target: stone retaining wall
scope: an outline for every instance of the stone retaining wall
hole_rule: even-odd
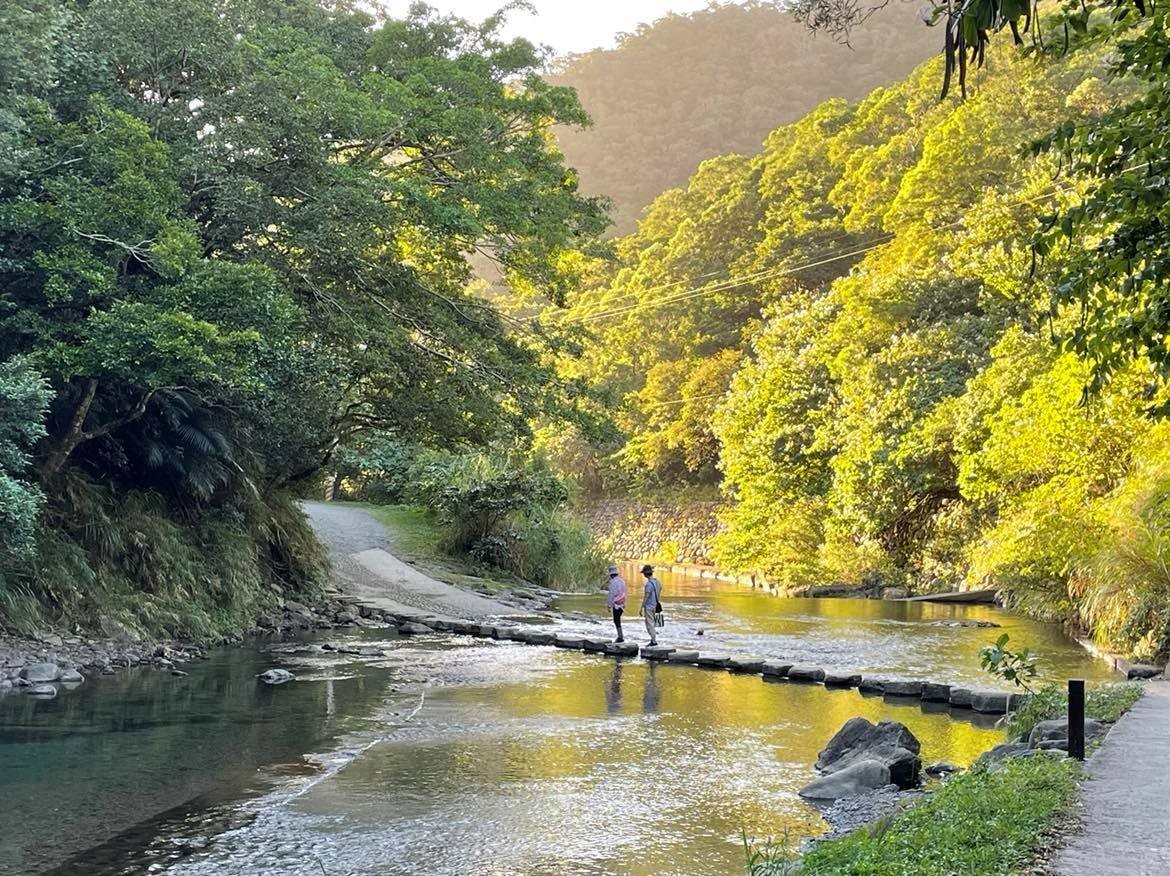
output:
[[[719,502],[667,503],[650,503],[633,500],[615,499],[596,502],[584,509],[581,515],[604,550],[615,560],[646,560],[711,567],[711,541],[721,528],[716,514],[721,506]]]

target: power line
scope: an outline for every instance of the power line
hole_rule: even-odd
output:
[[[584,322],[610,315],[615,315],[696,297],[722,290],[698,287],[673,298],[650,302],[615,310],[610,313],[593,314],[578,321]],[[855,255],[877,249],[892,241],[896,235],[890,234],[890,240],[877,243],[857,251],[831,257],[819,262],[778,270],[793,272],[815,267]],[[1061,194],[1075,191],[1074,186],[1063,186],[1041,194],[1009,204],[1008,206],[1017,207],[1043,201]],[[719,393],[711,393],[673,399],[641,406],[645,410],[725,395],[726,391]],[[966,223],[966,216],[957,220],[937,226],[933,226],[929,230],[934,233]],[[1120,173],[1129,173],[1149,167],[1149,161],[1121,170]],[[739,281],[723,288],[729,288],[749,282],[754,275],[749,275]]]
[[[562,325],[588,322],[704,296],[775,276],[802,271],[873,251],[893,241],[897,235],[891,232],[860,249],[832,256],[816,261],[794,266],[783,266],[727,280],[713,286],[695,287],[677,295],[646,302],[640,302],[563,321]],[[1015,202],[1009,206],[1021,206],[1050,198],[1074,190],[1070,185]],[[928,229],[932,232],[939,232],[965,223],[966,216]],[[1129,172],[1141,169],[1144,165],[1137,165],[1122,172]]]

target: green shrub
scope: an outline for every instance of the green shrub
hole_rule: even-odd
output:
[[[1037,723],[1062,717],[1068,714],[1067,687],[1057,684],[1046,684],[1025,698],[1019,707],[1007,716],[1004,723],[1010,740],[1026,740]],[[1143,694],[1141,685],[1130,682],[1104,684],[1089,688],[1086,693],[1085,717],[1107,722],[1116,722]]]
[[[99,630],[111,620],[138,634],[153,636],[212,638],[248,627],[257,615],[282,598],[310,598],[318,594],[326,578],[327,562],[302,511],[285,496],[251,497],[248,501],[199,512],[178,513],[157,493],[137,491],[121,492],[71,473],[51,507],[51,525],[41,529],[34,558],[20,566],[9,566],[0,579],[5,607],[15,606],[10,625],[32,633],[47,622],[66,620]]]
[[[419,452],[413,445],[382,435],[375,434],[363,439],[358,445],[345,448],[338,452],[335,462],[335,470],[340,479],[341,496],[347,499],[378,504],[397,504],[407,500],[411,486],[412,475]]]

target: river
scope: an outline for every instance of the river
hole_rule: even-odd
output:
[[[824,829],[819,813],[797,796],[823,743],[851,716],[904,721],[922,742],[924,759],[966,764],[1003,737],[992,720],[815,687],[687,667],[649,664],[513,643],[433,636],[402,640],[381,630],[356,630],[308,640],[217,650],[182,679],[146,669],[94,680],[49,702],[14,695],[0,700],[0,808],[10,816],[0,836],[0,873],[100,876],[161,871],[180,876],[387,874],[727,874],[743,872],[742,830],[755,837],[788,833],[795,841]],[[797,658],[884,674],[983,683],[974,652],[1000,631],[932,626],[941,619],[989,619],[1040,654],[1049,677],[1107,678],[1109,672],[1054,629],[992,608],[843,600],[787,600],[708,581],[666,578],[664,600],[669,618],[662,640]],[[569,629],[603,631],[601,598],[564,597]],[[361,658],[320,650],[322,642],[378,644],[386,656]],[[254,675],[274,665],[293,669],[299,680],[273,689],[257,684]],[[645,638],[644,631],[629,623],[630,638]]]

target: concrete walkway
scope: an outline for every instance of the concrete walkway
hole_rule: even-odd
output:
[[[334,578],[343,593],[360,598],[363,603],[388,612],[403,613],[417,611],[449,617],[477,619],[519,614],[519,609],[431,578],[390,553],[385,529],[372,515],[358,508],[328,503],[307,502],[302,504],[319,538],[328,546],[334,567]]]
[[[1102,747],[1085,764],[1089,777],[1080,790],[1082,828],[1053,859],[1052,871],[1061,876],[1163,876],[1170,873],[1170,682],[1150,682],[1145,695],[1111,731]]]

